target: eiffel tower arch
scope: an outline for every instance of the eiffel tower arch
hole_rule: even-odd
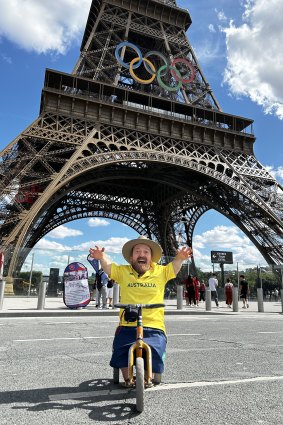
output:
[[[47,68],[38,118],[1,152],[0,215],[0,245],[5,254],[5,273],[8,284],[16,276],[28,253],[42,237],[57,226],[84,217],[106,217],[125,223],[140,233],[159,241],[166,256],[173,256],[180,241],[192,245],[195,224],[206,211],[214,209],[228,218],[247,235],[269,264],[282,264],[283,204],[282,187],[257,160],[253,150],[254,138],[251,119],[229,114],[222,111],[200,67],[186,34],[191,24],[189,12],[178,7],[175,0],[93,0],[91,6],[81,46],[80,56],[71,74]]]

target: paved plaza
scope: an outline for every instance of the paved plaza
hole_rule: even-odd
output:
[[[264,313],[258,313],[254,302],[248,309],[233,313],[221,305],[219,309],[213,307],[211,312],[205,312],[203,305],[197,309],[187,308],[177,312],[174,300],[168,301],[165,318],[168,340],[165,367],[161,385],[145,391],[145,411],[139,415],[135,409],[135,390],[126,390],[113,383],[109,361],[111,356],[113,336],[118,322],[117,311],[98,311],[92,304],[87,310],[73,311],[67,310],[60,299],[46,299],[46,317],[36,310],[36,299],[11,299],[7,300],[1,314],[8,313],[7,317],[0,317],[0,378],[1,386],[0,395],[1,425],[36,425],[40,423],[47,425],[107,424],[112,425],[124,424],[213,425],[283,425],[282,393],[283,387],[283,315],[279,312],[281,304],[266,304]],[[31,317],[15,316],[19,313],[32,312]],[[61,316],[64,310],[69,316]]]
[[[98,310],[95,305],[95,301],[91,301],[87,307],[83,309],[70,309],[65,306],[62,296],[54,297],[46,297],[45,300],[44,309],[37,310],[38,302],[38,298],[34,296],[27,297],[9,296],[5,296],[3,302],[3,307],[0,311],[0,317],[25,316],[42,316],[40,317],[56,315],[60,316],[77,315],[117,315],[117,309]],[[165,314],[227,314],[234,315],[247,313],[248,314],[258,312],[258,303],[255,301],[250,302],[248,310],[242,309],[242,302],[239,302],[238,307],[238,312],[233,312],[233,309],[228,309],[224,301],[220,302],[219,308],[216,307],[213,301],[211,311],[206,311],[205,303],[201,302],[198,307],[187,307],[184,300],[182,309],[177,309],[177,302],[176,298],[171,300],[165,300]],[[281,301],[268,301],[264,303],[264,313],[282,313],[282,308]]]

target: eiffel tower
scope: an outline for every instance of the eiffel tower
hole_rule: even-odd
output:
[[[248,236],[269,264],[279,264],[283,261],[282,238],[283,201],[282,187],[256,159],[253,150],[255,139],[252,129],[252,120],[223,112],[202,72],[186,34],[192,22],[188,11],[179,7],[175,0],[93,0],[83,36],[79,58],[71,74],[47,69],[38,118],[1,152],[0,217],[1,250],[5,252],[5,275],[10,288],[28,253],[41,238],[56,227],[76,219],[88,217],[102,217],[117,220],[160,243],[166,256],[172,256],[181,241],[191,246],[196,223],[207,210],[213,209],[227,217]]]

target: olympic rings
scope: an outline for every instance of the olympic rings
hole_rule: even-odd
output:
[[[190,61],[185,58],[174,58],[171,63],[161,52],[155,51],[147,52],[143,58],[142,52],[135,44],[128,42],[122,42],[116,46],[115,52],[115,56],[118,62],[124,67],[129,70],[132,78],[136,81],[142,84],[151,84],[156,77],[159,85],[166,90],[172,92],[180,90],[184,86],[191,83],[196,77],[196,70]],[[123,60],[120,54],[121,49],[127,47],[132,49],[136,52],[137,56],[128,63]],[[145,70],[153,77],[146,80],[140,78],[135,74],[134,70],[140,67],[143,62]],[[177,83],[176,85],[166,85],[161,78],[168,74],[168,70]],[[155,65],[148,58],[152,56],[157,56],[165,63],[156,71]],[[179,69],[174,65],[183,64],[187,70],[183,76]]]

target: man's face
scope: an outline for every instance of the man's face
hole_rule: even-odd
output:
[[[134,246],[131,257],[130,256],[131,264],[132,266],[137,273],[141,275],[143,274],[150,269],[152,255],[151,250],[147,245],[143,244],[138,244]]]

